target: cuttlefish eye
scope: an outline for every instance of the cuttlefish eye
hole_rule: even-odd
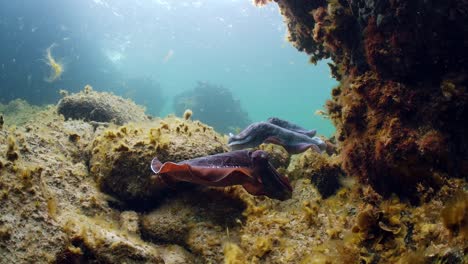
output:
[[[268,161],[268,155],[265,151],[259,150],[255,151],[251,154],[251,157],[254,162],[263,161]]]

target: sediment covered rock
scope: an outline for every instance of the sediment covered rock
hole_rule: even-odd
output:
[[[463,0],[441,1],[300,1],[277,0],[287,21],[290,39],[298,49],[306,51],[314,62],[323,58],[331,57],[333,61],[331,65],[332,73],[342,83],[332,91],[333,99],[327,103],[328,111],[337,128],[337,138],[340,144],[344,168],[348,174],[359,176],[363,182],[368,182],[381,194],[388,195],[393,192],[417,201],[416,186],[421,190],[438,189],[444,178],[453,177],[468,177],[468,135],[465,124],[468,120],[468,81],[467,68],[468,56],[466,52],[468,37],[468,4]]]
[[[135,220],[135,213],[127,218],[108,206],[108,196],[100,192],[93,178],[89,176],[88,164],[90,156],[89,147],[94,137],[94,127],[88,123],[77,120],[66,121],[56,113],[56,109],[50,108],[27,118],[30,120],[18,127],[6,126],[0,133],[0,263],[88,263],[92,262],[109,263],[120,263],[124,260],[128,263],[191,263],[190,254],[172,245],[156,245],[139,239],[137,230],[132,224]]]
[[[313,172],[329,171],[336,158],[309,152],[294,156],[290,166],[283,171],[291,180],[294,190],[292,198],[283,202],[250,195],[240,186],[217,188],[178,186],[170,189],[156,202],[137,194],[145,190],[139,180],[138,170],[149,170],[149,162],[129,163],[127,171],[121,167],[120,161],[125,161],[125,153],[150,157],[150,148],[142,148],[137,142],[142,141],[164,157],[176,160],[186,159],[212,151],[224,151],[226,140],[204,125],[195,122],[172,118],[141,124],[94,128],[90,123],[77,120],[66,121],[51,108],[19,127],[6,126],[0,133],[0,256],[9,263],[93,263],[190,263],[237,263],[308,263],[317,259],[326,262],[342,261],[348,263],[408,263],[415,259],[423,261],[466,262],[466,216],[466,190],[466,181],[459,179],[449,178],[438,192],[426,193],[427,202],[416,206],[394,196],[390,199],[385,199],[366,184],[346,184],[326,199],[319,192],[308,173]],[[94,181],[106,177],[122,183],[120,189],[104,194]],[[125,189],[125,182],[118,174],[120,169],[137,177],[135,193]],[[129,203],[121,207],[113,196],[122,200],[132,197],[140,203]],[[108,174],[98,175],[88,169],[90,165]],[[139,204],[149,201],[150,206],[143,212]],[[195,144],[191,142],[190,130],[194,136]],[[279,159],[284,161],[279,147]],[[204,145],[198,144],[203,136]],[[92,153],[96,147],[100,153]]]
[[[144,108],[138,106],[130,100],[105,92],[97,92],[92,90],[91,86],[87,85],[84,90],[78,93],[69,95],[67,94],[60,100],[57,106],[57,111],[67,119],[74,119],[99,122],[111,122],[120,125],[122,125],[128,122],[147,121],[149,120],[144,111]]]
[[[330,115],[338,129],[339,156],[349,177],[360,178],[360,183],[346,183],[325,200],[308,172],[333,171],[340,160],[307,152],[295,157],[286,171],[294,188],[293,197],[285,202],[251,196],[242,187],[210,188],[185,187],[172,189],[147,211],[140,211],[137,203],[111,207],[117,198],[124,201],[152,202],[155,191],[147,187],[150,161],[155,154],[163,161],[176,161],[225,151],[225,139],[206,126],[195,122],[173,118],[140,124],[94,129],[88,122],[66,121],[51,109],[41,113],[18,127],[10,127],[7,120],[0,134],[0,261],[11,263],[68,263],[72,262],[127,263],[222,263],[335,263],[464,263],[468,261],[466,204],[467,134],[465,128],[467,103],[466,52],[460,48],[466,44],[466,1],[299,1],[277,0],[288,21],[291,39],[300,48],[312,53],[312,61],[330,56],[334,61],[332,71],[341,82],[328,105]],[[183,213],[179,218],[166,219],[173,210]]]
[[[227,151],[226,140],[211,128],[199,122],[172,117],[151,122],[131,124],[117,128],[111,128],[103,131],[93,142],[90,164],[91,172],[99,184],[102,190],[124,201],[138,201],[140,204],[144,202],[160,196],[162,190],[160,185],[154,183],[151,177],[153,173],[150,168],[151,160],[157,156],[161,162],[170,161],[177,162],[202,156],[210,155]]]
[[[165,199],[162,205],[143,215],[141,221],[142,237],[147,240],[157,243],[172,243],[180,245],[189,250],[196,256],[208,262],[222,262],[224,256],[222,251],[223,241],[231,234],[234,238],[238,235],[241,223],[244,218],[242,214],[245,208],[244,201],[241,200],[235,192],[231,192],[229,188],[223,189],[196,188],[190,190],[171,195]],[[230,187],[244,191],[241,187]]]
[[[288,169],[290,172],[289,176],[293,179],[305,178],[311,180],[324,199],[334,194],[341,186],[340,182],[345,176],[345,175],[336,156],[332,157],[322,154],[317,153],[313,150],[309,150],[296,156]]]
[[[291,155],[281,146],[273,144],[262,144],[257,148],[264,151],[268,153],[269,157],[269,161],[272,165],[274,167],[278,169],[279,168],[287,168],[289,164],[291,157]]]

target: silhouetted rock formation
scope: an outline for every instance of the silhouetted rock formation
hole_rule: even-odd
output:
[[[174,98],[174,108],[177,115],[181,116],[187,108],[193,110],[193,119],[197,119],[214,127],[217,131],[225,133],[230,132],[234,132],[235,129],[244,127],[251,123],[247,113],[242,109],[239,101],[234,99],[232,93],[226,88],[208,83],[204,82],[199,82],[193,90],[185,91]]]

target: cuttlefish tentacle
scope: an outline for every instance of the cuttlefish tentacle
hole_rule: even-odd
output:
[[[266,152],[260,150],[254,151],[240,150],[188,160],[177,163],[170,162],[162,163],[155,157],[152,162],[151,168],[156,175],[156,182],[167,184],[171,184],[177,182],[187,182],[207,186],[222,187],[236,185],[242,185],[251,195],[265,195],[271,198],[281,200],[285,200],[290,198],[292,193],[292,188],[287,178],[278,173],[271,165],[268,161],[268,156]]]
[[[242,131],[237,135],[233,135],[229,138],[228,143],[234,150],[238,149],[242,149],[248,147],[254,147],[260,145],[267,138],[276,134],[274,131],[271,131],[271,127],[269,123],[265,122],[258,122],[250,125]],[[240,148],[236,148],[237,145]]]
[[[320,153],[326,148],[326,143],[318,137],[310,137],[304,134],[293,131],[268,122],[258,122],[252,124],[238,134],[230,137],[228,143],[233,150],[236,150],[255,147],[263,143],[271,143],[283,146],[289,153],[295,154],[300,153],[310,148]]]
[[[258,165],[253,168],[255,175],[259,175],[264,188],[265,192],[270,194],[270,198],[274,198],[280,200],[284,200],[289,199],[292,191],[292,188],[287,178],[279,173],[273,166],[269,163],[267,154],[263,151],[255,151],[252,155],[253,163]],[[288,190],[288,192],[284,192],[284,190]]]
[[[281,119],[276,117],[271,117],[267,119],[267,122],[281,127],[286,129],[294,131],[299,133],[304,134],[310,137],[314,137],[315,136],[317,131],[315,129],[309,130],[306,129],[301,127],[302,126],[297,125],[286,120]]]

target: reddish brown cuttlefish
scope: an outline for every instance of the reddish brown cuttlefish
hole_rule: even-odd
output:
[[[223,187],[235,185],[242,185],[246,191],[253,195],[264,195],[276,200],[286,200],[291,198],[293,190],[289,182],[288,178],[280,174],[276,170],[269,162],[267,153],[261,150],[252,151],[246,150],[239,150],[230,152],[207,156],[184,161],[176,163],[170,162],[161,163],[157,158],[154,158],[151,164],[151,168],[155,174],[156,181],[162,184],[171,184],[177,182],[188,182],[206,186]]]

